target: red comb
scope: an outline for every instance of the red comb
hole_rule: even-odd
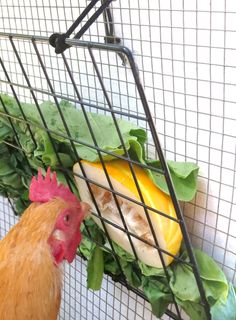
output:
[[[32,178],[29,190],[29,199],[33,202],[43,202],[41,203],[47,202],[56,197],[62,198],[64,200],[68,202],[73,202],[77,204],[77,206],[80,206],[80,203],[76,196],[71,192],[69,188],[61,184],[58,184],[56,173],[54,171],[51,178],[51,172],[50,167],[48,167],[47,172],[45,178],[43,178],[41,168],[38,169],[38,175],[37,180],[35,176]]]

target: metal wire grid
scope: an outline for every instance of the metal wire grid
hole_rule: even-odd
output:
[[[215,258],[220,263],[230,279],[235,283],[235,235],[234,230],[236,218],[235,213],[235,129],[235,109],[231,106],[235,101],[234,60],[235,44],[235,27],[233,22],[236,12],[234,1],[212,1],[208,2],[202,1],[165,1],[127,2],[117,1],[113,3],[113,12],[118,34],[122,35],[125,44],[134,50],[151,109],[157,113],[155,118],[160,136],[166,152],[167,158],[181,160],[198,160],[201,170],[198,195],[192,203],[184,205],[184,211],[193,242],[197,246],[201,247]],[[9,27],[4,26],[5,31],[15,31],[24,28],[26,21],[29,27],[23,30],[28,34],[31,27],[34,34],[49,34],[53,31],[66,31],[65,24],[70,24],[70,17],[77,18],[77,3],[71,2],[70,8],[63,9],[63,2],[56,8],[52,1],[48,7],[37,2],[37,10],[44,10],[44,16],[35,16],[34,22],[29,10],[30,3],[24,3],[18,21],[10,2],[4,4],[3,0],[1,9],[4,10],[5,20],[12,19]],[[103,41],[104,29],[100,20],[86,38]],[[50,28],[51,22],[44,23],[49,20],[54,22],[55,27]],[[85,67],[82,71],[84,81],[86,78]],[[85,97],[87,82],[83,89]],[[67,19],[63,19],[63,12],[66,13]],[[84,4],[80,1],[80,12]],[[37,24],[41,19],[40,29]],[[145,33],[153,29],[153,32]]]
[[[141,203],[144,209],[154,241],[155,241],[154,247],[158,249],[159,255],[164,268],[167,279],[169,279],[169,274],[165,267],[163,253],[173,256],[176,260],[181,261],[181,259],[172,255],[161,248],[155,235],[147,209],[154,210],[148,207],[144,204],[144,200],[133,170],[132,163],[129,157],[117,123],[116,114],[121,115],[128,116],[137,120],[145,121],[150,131],[155,142],[156,149],[160,158],[163,168],[160,172],[164,173],[166,178],[178,218],[173,220],[180,224],[187,249],[188,247],[190,258],[190,264],[193,268],[202,298],[203,305],[205,302],[205,296],[199,276],[191,250],[188,237],[178,204],[175,197],[167,169],[153,125],[144,93],[139,81],[137,70],[130,51],[124,48],[123,49],[118,46],[113,46],[78,42],[77,40],[68,42],[69,44],[87,49],[91,59],[94,69],[94,75],[98,78],[106,103],[104,107],[97,107],[105,111],[110,112],[112,116],[123,148],[125,152],[125,158],[131,163],[130,168],[139,193]],[[53,98],[59,112],[66,131],[66,136],[70,141],[75,154],[78,157],[74,144],[77,140],[72,139],[63,115],[61,112],[57,99],[65,97],[56,93],[50,79],[50,75],[47,70],[43,55],[46,38],[42,38],[12,35],[1,34],[2,37],[6,37],[7,57],[9,57],[10,50],[14,53],[9,62],[10,66],[16,58],[15,65],[17,69],[16,73],[17,77],[21,71],[24,77],[16,82],[12,81],[5,65],[3,49],[3,57],[0,61],[4,76],[1,82],[10,87],[15,98],[19,99],[14,88],[28,90],[31,97],[40,113],[40,109],[37,97],[38,92]],[[137,90],[136,94],[137,98],[142,103],[146,118],[142,117],[138,115],[123,113],[113,110],[109,95],[106,90],[106,86],[102,77],[102,73],[99,69],[103,65],[100,61],[99,67],[93,52],[95,48],[105,50],[109,53],[120,51],[124,53],[129,61],[133,76],[133,80]],[[32,87],[30,79],[31,75],[26,73],[24,66],[24,59],[21,58],[21,45],[18,44],[23,41],[29,41],[32,49],[31,53],[36,54],[40,66],[43,72],[42,83],[44,87]],[[112,192],[123,223],[121,230],[125,231],[129,239],[134,255],[138,260],[135,246],[132,239],[136,238],[140,239],[128,229],[117,199],[117,195],[124,197],[133,203],[133,200],[121,194],[114,190],[108,174],[102,160],[100,152],[107,152],[98,148],[96,138],[84,113],[94,144],[90,147],[96,148],[109,184],[109,188]],[[84,104],[91,107],[91,105],[83,101],[79,93],[79,86],[76,85],[72,72],[64,54],[61,58],[63,61],[67,72],[73,85],[77,99],[75,102],[79,103],[82,108],[85,112]],[[51,133],[61,136],[61,133],[49,130],[46,119],[40,114],[42,122],[43,127],[48,133],[52,143]],[[99,217],[109,240],[105,222],[111,224],[118,228],[117,225],[103,218],[99,212]],[[10,122],[12,117],[8,115],[10,111],[4,104],[3,100],[1,100],[5,112],[1,115],[6,115]],[[34,140],[30,127],[30,123],[22,112],[23,119],[21,121],[28,123],[29,132]],[[178,318],[181,318],[180,311],[176,303],[175,306]],[[82,172],[88,182],[94,182],[87,178],[83,170],[83,166],[81,165]],[[165,212],[156,212],[169,219]],[[22,147],[16,135],[17,147]],[[125,285],[131,289],[134,289],[125,281]],[[38,43],[42,43],[41,51],[38,47]],[[175,314],[168,311],[169,314],[176,318]],[[113,245],[110,240],[109,242],[114,253]],[[57,154],[58,161],[61,163],[59,154]],[[11,45],[12,50],[7,44],[9,41]],[[60,168],[66,173],[65,167]],[[95,199],[91,191],[93,201]],[[99,211],[97,204],[96,206],[98,213]],[[109,62],[109,54],[108,56],[108,64]],[[90,185],[88,184],[90,190]]]

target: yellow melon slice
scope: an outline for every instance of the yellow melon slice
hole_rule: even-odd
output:
[[[164,250],[174,255],[178,254],[182,238],[181,230],[178,223],[163,216],[149,209],[148,212],[159,246]],[[137,165],[133,165],[134,170],[145,204],[170,216],[176,218],[176,214],[170,197],[161,191],[152,181],[144,170]],[[140,205],[132,202],[120,196],[116,196],[128,229],[128,230],[139,238],[145,240],[151,244],[155,244],[145,213],[144,208]],[[130,198],[140,202],[140,198],[129,166],[127,162],[123,160],[116,160],[104,163],[109,176],[114,190]],[[111,192],[90,182],[90,185],[101,213],[103,217],[124,229],[120,214],[113,196]],[[135,237],[131,236],[132,241],[138,258],[144,263],[153,267],[161,268],[162,266],[157,249]],[[102,167],[101,163],[93,163],[83,160],[82,165],[88,178],[109,189],[109,185]],[[128,252],[134,254],[129,240],[127,234],[123,231],[105,222],[110,238]],[[89,203],[93,212],[97,213],[85,180],[75,175],[76,182],[82,201]],[[172,262],[173,258],[166,254],[162,254],[166,265],[168,265]],[[73,170],[75,174],[82,175],[79,163],[75,163]],[[102,224],[100,219],[92,215],[92,217],[99,227],[103,229]]]

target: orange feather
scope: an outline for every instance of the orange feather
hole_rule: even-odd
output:
[[[56,198],[44,204],[36,203],[32,203],[25,211],[20,220],[0,242],[0,315],[1,320],[56,320],[59,311],[61,295],[62,279],[62,271],[61,267],[55,264],[47,241],[54,227],[55,221],[62,210],[68,208],[69,204],[60,198]]]

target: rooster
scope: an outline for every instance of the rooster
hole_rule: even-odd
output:
[[[19,221],[0,242],[0,320],[56,320],[59,310],[61,297],[62,279],[62,263],[64,259],[71,263],[75,257],[77,248],[81,240],[80,226],[83,219],[89,210],[89,206],[79,201],[75,195],[71,193],[68,187],[58,184],[55,172],[51,178],[50,167],[44,180],[40,169],[38,173],[38,178],[34,177],[31,182],[29,193],[29,198],[33,202],[25,211]]]

